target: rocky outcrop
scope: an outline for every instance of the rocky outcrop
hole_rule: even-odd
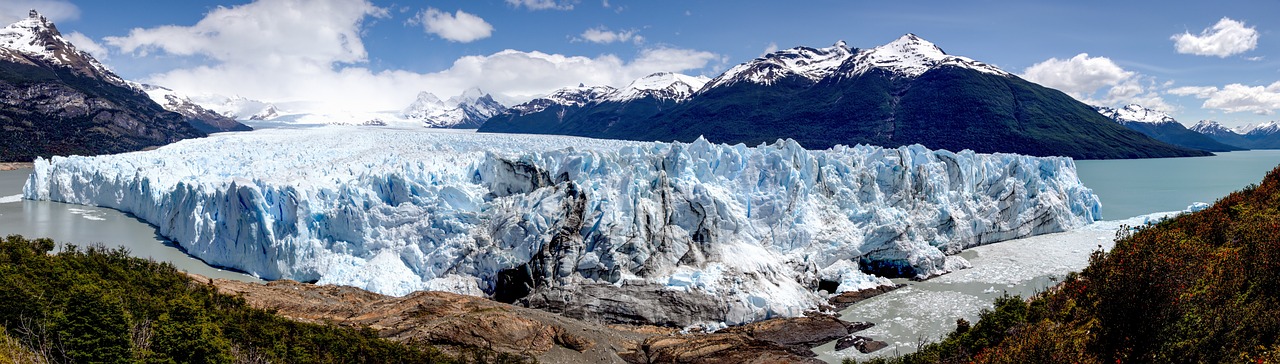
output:
[[[828,302],[836,311],[841,310],[854,304],[879,295],[906,286],[901,284],[891,286],[881,286],[873,288],[855,291],[844,292],[829,298]]]
[[[294,320],[371,328],[387,339],[407,343],[429,344],[456,353],[475,347],[533,358],[548,363],[819,363],[810,348],[840,338],[867,327],[863,324],[844,322],[831,315],[774,319],[708,333],[683,333],[671,328],[636,325],[606,325],[474,297],[443,292],[421,291],[402,297],[386,296],[351,287],[314,285],[285,280],[262,284],[192,276],[196,281],[213,284],[223,293],[243,297],[250,306],[270,310]]]
[[[191,125],[180,115],[165,110],[140,91],[131,87],[86,53],[77,50],[63,38],[54,25],[33,11],[30,17],[0,30],[0,161],[30,162],[38,156],[63,155],[92,155],[135,151],[205,134]]]
[[[200,131],[208,133],[235,131],[248,131],[253,129],[233,119],[203,107],[193,101],[189,98],[171,89],[155,85],[135,83],[130,82],[131,86],[141,89],[154,101],[166,109],[179,114],[186,118],[187,122]]]
[[[836,352],[850,347],[854,347],[860,352],[865,354],[874,352],[889,346],[885,341],[879,341],[863,336],[850,336],[839,339],[835,347]]]

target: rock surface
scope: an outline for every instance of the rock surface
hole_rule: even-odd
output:
[[[263,284],[192,276],[198,282],[210,282],[223,293],[243,297],[250,306],[276,311],[280,315],[300,321],[372,328],[385,338],[402,343],[427,343],[455,353],[474,347],[531,357],[545,363],[818,363],[809,348],[847,335],[858,326],[827,315],[769,320],[709,333],[683,334],[672,328],[634,325],[607,325],[566,318],[552,313],[524,308],[476,297],[436,291],[422,291],[401,297],[386,296],[352,287],[308,284],[284,280]]]

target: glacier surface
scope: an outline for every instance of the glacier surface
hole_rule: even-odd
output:
[[[948,256],[971,246],[1080,227],[1099,218],[1099,200],[1078,180],[1070,158],[932,151],[918,145],[891,149],[858,145],[811,152],[790,140],[759,146],[617,141],[569,137],[333,126],[311,129],[270,129],[185,140],[155,150],[104,156],[39,158],[24,188],[24,198],[108,207],[132,213],[210,264],[238,269],[266,279],[289,279],[355,286],[394,296],[429,289],[498,297],[589,284],[604,297],[612,290],[645,289],[667,297],[697,297],[718,309],[690,314],[664,323],[743,323],[775,316],[795,316],[820,306],[827,298],[816,289],[823,280],[845,292],[891,284],[885,276],[928,277],[967,265],[961,258]],[[633,303],[609,301],[624,312]]]

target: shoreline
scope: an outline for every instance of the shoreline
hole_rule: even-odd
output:
[[[34,163],[30,162],[0,162],[0,171],[8,171],[22,169],[30,169],[34,167]]]

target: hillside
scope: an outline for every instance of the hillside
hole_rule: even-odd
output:
[[[62,155],[91,155],[126,152],[169,143],[186,138],[201,137],[207,135],[190,124],[183,116],[167,111],[141,91],[130,86],[87,53],[79,51],[62,37],[55,26],[33,10],[28,18],[0,29],[0,162],[28,162],[39,156]]]

